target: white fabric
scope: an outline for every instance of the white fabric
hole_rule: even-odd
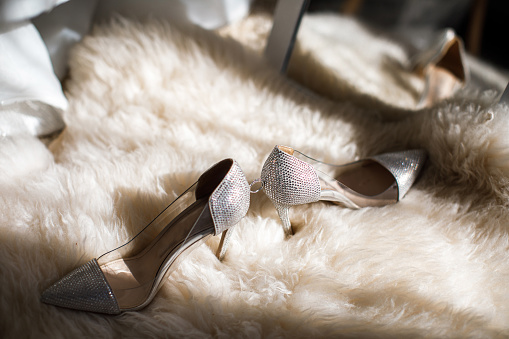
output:
[[[182,31],[166,23],[117,22],[98,28],[72,52],[70,77],[66,85],[70,106],[66,116],[68,126],[47,150],[31,138],[13,139],[0,148],[0,322],[3,338],[235,337],[495,338],[509,337],[508,251],[509,235],[509,168],[509,107],[496,104],[498,92],[463,92],[451,100],[426,110],[400,109],[417,103],[420,78],[395,65],[409,60],[399,43],[381,38],[346,18],[318,15],[304,18],[289,75],[312,88],[315,74],[325,74],[315,96],[307,95],[291,80],[268,67],[261,55],[271,23],[268,17],[252,17],[222,31],[226,39],[211,32],[188,28]],[[276,144],[285,144],[328,162],[343,163],[380,152],[422,147],[431,155],[420,179],[401,202],[391,206],[353,210],[322,202],[292,208],[290,216],[296,235],[286,241],[274,207],[262,193],[253,196],[249,214],[237,226],[224,262],[218,262],[214,254],[219,238],[212,238],[187,256],[167,280],[152,303],[142,311],[113,317],[69,311],[40,303],[40,292],[77,266],[125,242],[218,159],[235,157],[250,180],[258,177],[265,158]],[[349,89],[347,101],[340,99],[340,85]],[[393,75],[381,82],[388,65],[393,65]],[[330,45],[335,45],[336,63],[330,56]],[[403,79],[410,79],[416,86],[401,86]]]
[[[60,130],[65,126],[60,113],[67,108],[67,102],[58,81],[63,79],[67,73],[69,51],[88,31],[94,19],[104,20],[115,14],[129,15],[134,18],[155,17],[169,21],[193,23],[209,29],[216,28],[245,16],[249,10],[250,0],[191,0],[187,1],[175,0],[154,0],[150,1],[132,0],[101,0],[97,9],[97,0],[74,0],[66,4],[67,0],[0,0],[0,135],[13,135],[23,133],[39,136],[45,136]],[[34,19],[40,34],[28,20]]]
[[[29,20],[45,12],[51,11],[55,7],[70,0],[0,0],[0,26],[3,27],[15,24]]]
[[[62,91],[60,83],[53,72],[51,62],[46,48],[38,32],[30,22],[0,34],[0,135],[10,135],[24,133],[35,135],[47,135],[64,127],[63,121],[60,116],[61,112],[67,108],[67,101]]]
[[[38,101],[42,101],[61,109],[65,109],[67,103],[61,92],[61,86],[58,80],[53,73],[51,63],[45,46],[41,39],[39,34],[32,24],[28,23],[26,25],[19,27],[1,35],[0,40],[1,51],[0,56],[0,62],[1,66],[0,71],[0,105],[6,105],[27,100]]]
[[[61,81],[67,75],[69,52],[73,45],[81,40],[89,31],[92,25],[94,13],[96,9],[97,0],[74,0],[57,7],[50,12],[42,15],[32,20],[40,33],[49,53],[55,74]]]
[[[238,20],[247,15],[252,0],[152,0],[148,1],[134,0],[100,0],[96,13],[96,20],[104,20],[109,18],[115,14],[130,18],[145,19],[149,17],[181,23],[190,23],[198,25],[206,29],[214,29]]]

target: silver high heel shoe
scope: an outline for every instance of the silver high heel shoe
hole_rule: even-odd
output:
[[[470,76],[470,72],[465,60],[465,53],[463,43],[460,37],[451,29],[446,29],[436,40],[432,46],[415,57],[412,63],[413,70],[425,78],[425,87],[417,107],[420,108],[428,107],[444,99],[448,98],[468,83]]]
[[[381,206],[394,203],[402,199],[416,179],[426,159],[426,153],[422,150],[414,150],[392,153],[386,153],[343,165],[335,165],[327,164],[311,158],[289,147],[283,146],[276,146],[267,159],[262,169],[260,181],[264,191],[274,204],[282,222],[285,233],[288,237],[293,234],[289,218],[289,207],[324,200],[335,202],[350,208],[358,208],[372,206]]]
[[[118,314],[124,311],[132,311],[141,309],[150,303],[165,280],[184,258],[188,254],[210,236],[222,234],[217,255],[220,260],[224,257],[233,227],[247,212],[250,201],[249,185],[238,163],[231,159],[225,159],[212,167],[200,176],[199,180],[164,210],[148,225],[130,241],[120,247],[92,260],[71,272],[42,293],[41,301],[48,304],[79,310],[110,314]]]

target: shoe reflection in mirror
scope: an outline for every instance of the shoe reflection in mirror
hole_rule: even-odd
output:
[[[420,75],[424,77],[424,89],[418,104],[418,108],[430,107],[440,101],[450,97],[469,82],[470,74],[469,69],[465,59],[465,52],[463,42],[455,33],[453,29],[447,29],[441,33],[431,47],[414,57],[412,63],[412,69]]]

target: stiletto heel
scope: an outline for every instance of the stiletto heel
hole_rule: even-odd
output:
[[[312,166],[296,158],[289,155],[289,153],[293,153],[293,149],[283,146],[276,146],[267,159],[262,169],[260,178],[263,190],[275,206],[282,223],[284,232],[287,237],[293,235],[293,230],[289,218],[289,210],[290,206],[304,204],[318,201],[320,198],[320,185],[318,177]]]
[[[332,165],[311,158],[287,146],[276,146],[267,159],[262,169],[260,180],[264,191],[274,204],[282,221],[285,234],[289,235],[293,234],[287,210],[292,206],[315,202],[321,200],[331,201],[353,209],[371,206],[380,206],[395,203],[403,198],[413,184],[422,168],[426,158],[426,153],[422,150],[412,150],[400,152],[382,154],[344,165]]]
[[[232,227],[246,214],[249,206],[250,196],[249,186],[243,173],[238,164],[232,159],[225,159],[212,167],[200,176],[199,180],[164,210],[138,234],[125,244],[79,267],[51,286],[42,293],[41,301],[52,305],[85,311],[112,314],[142,309],[150,303],[166,278],[192,250],[205,241],[209,236],[222,234],[222,240],[217,254],[220,259],[224,257]]]
[[[418,108],[427,107],[451,96],[458,90],[465,86],[469,79],[469,70],[465,61],[465,54],[462,40],[455,33],[452,29],[446,29],[436,40],[432,46],[428,49],[414,57],[412,64],[414,70],[425,78],[425,86],[418,104]]]
[[[235,227],[233,225],[232,227],[224,231],[222,234],[218,248],[216,254],[217,258],[221,261],[223,260],[227,250],[229,243],[230,238],[234,231]]]
[[[286,205],[283,205],[275,201],[272,201],[277,211],[279,217],[282,223],[283,229],[286,237],[291,237],[293,234],[293,230],[290,221],[289,216],[289,212],[290,206]]]

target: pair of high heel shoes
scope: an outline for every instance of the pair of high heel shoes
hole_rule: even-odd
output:
[[[164,281],[186,255],[212,235],[222,235],[216,255],[221,261],[224,257],[233,227],[246,215],[250,201],[250,188],[241,167],[232,159],[225,159],[212,167],[199,177],[197,182],[172,203],[129,242],[79,267],[51,286],[42,293],[41,300],[45,303],[78,310],[110,314],[139,310],[151,302]],[[383,154],[341,166],[324,164],[286,146],[276,146],[264,164],[259,181],[264,191],[275,205],[287,236],[292,234],[288,211],[291,206],[324,200],[340,203],[351,208],[386,205],[399,201],[413,184],[426,158],[426,154],[420,150]]]

